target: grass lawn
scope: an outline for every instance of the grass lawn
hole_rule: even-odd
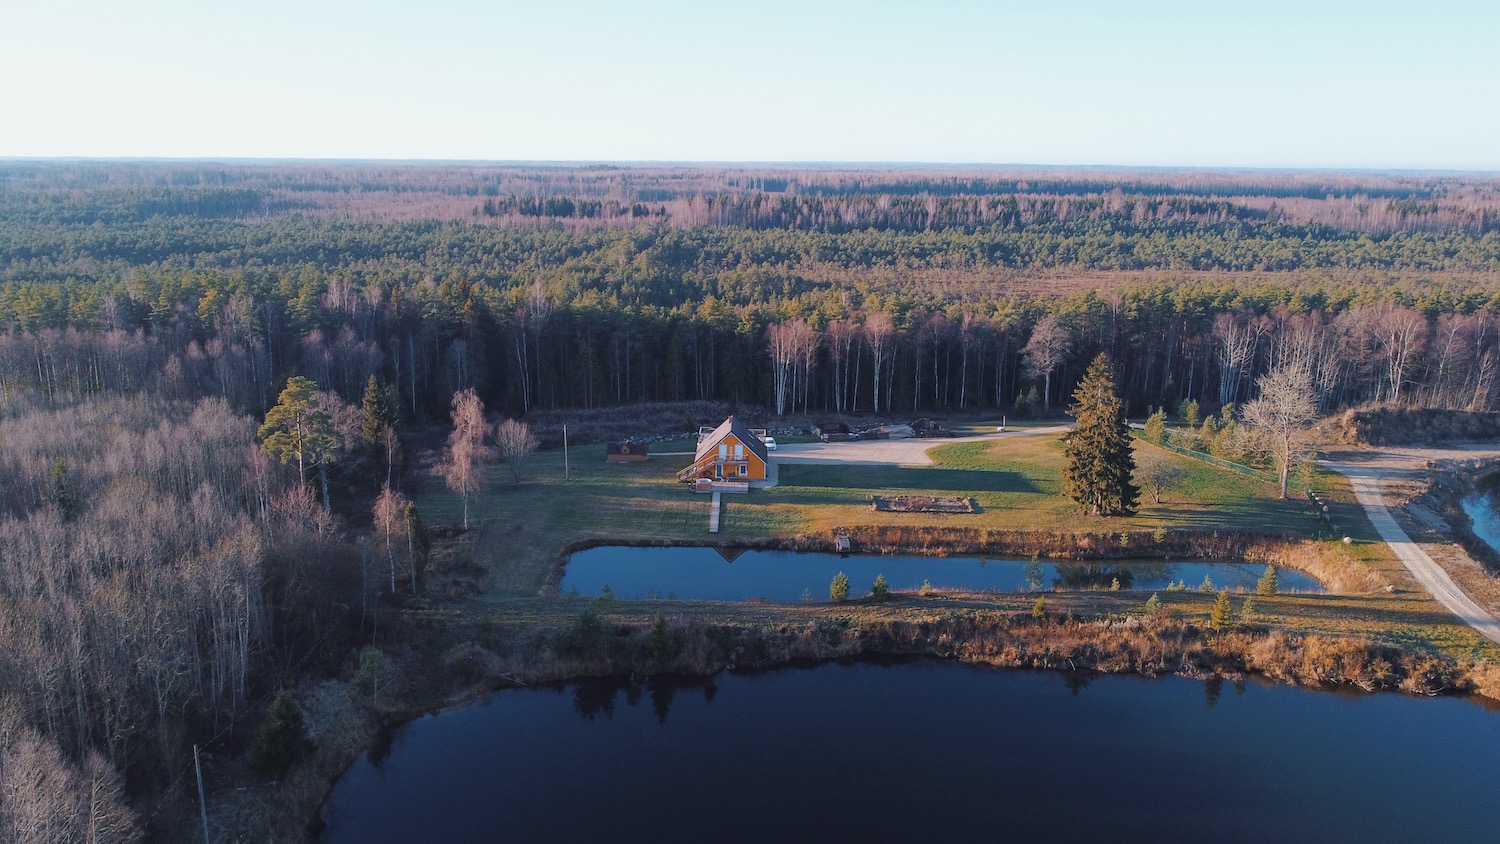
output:
[[[931,452],[934,467],[910,467],[801,465],[781,467],[781,486],[767,493],[768,499],[817,508],[817,525],[828,528],[842,524],[911,523],[912,515],[867,513],[866,496],[882,492],[972,496],[982,512],[973,516],[925,517],[949,519],[944,524],[999,528],[1078,530],[1154,529],[1159,526],[1200,530],[1241,529],[1313,535],[1319,522],[1305,501],[1277,501],[1273,486],[1141,443],[1137,448],[1155,450],[1182,469],[1182,480],[1156,504],[1144,495],[1138,514],[1132,517],[1103,519],[1081,516],[1073,502],[1061,494],[1062,443],[1053,436],[1039,436],[937,446]]]

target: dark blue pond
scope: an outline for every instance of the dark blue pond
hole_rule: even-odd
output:
[[[1464,498],[1461,503],[1462,508],[1472,521],[1472,532],[1482,541],[1495,550],[1500,551],[1500,513],[1497,513],[1495,492],[1487,492],[1479,495],[1471,495]]]
[[[1340,695],[1265,684],[1210,684],[1178,678],[1101,677],[977,669],[954,663],[917,662],[892,665],[836,664],[683,682],[664,679],[630,687],[604,682],[495,693],[478,704],[408,723],[341,777],[324,809],[324,842],[679,841],[1486,841],[1500,828],[1500,801],[1494,797],[1494,760],[1500,757],[1500,715],[1462,699],[1423,699],[1392,694]]]
[[[934,587],[1011,592],[1048,590],[1107,589],[1116,578],[1126,590],[1162,590],[1174,582],[1196,590],[1207,576],[1215,588],[1254,590],[1264,565],[1201,562],[1076,564],[954,557],[876,556],[749,550],[729,561],[714,548],[648,548],[613,546],[583,550],[571,556],[559,590],[597,597],[606,585],[619,598],[674,597],[681,599],[800,601],[806,592],[813,600],[827,600],[831,580],[840,570],[849,576],[852,596],[866,595],[878,574],[883,574],[893,590],[916,590],[927,580]],[[1279,568],[1278,579],[1282,591],[1322,592],[1321,583],[1306,574]]]

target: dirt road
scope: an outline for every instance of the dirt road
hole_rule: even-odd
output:
[[[930,449],[943,445],[966,442],[998,441],[1021,436],[1060,435],[1071,427],[1064,425],[1015,430],[978,436],[934,439],[873,440],[849,442],[825,443],[786,444],[773,453],[774,462],[786,464],[919,465],[932,465],[933,461],[927,453]]]
[[[1321,461],[1329,468],[1347,477],[1356,496],[1377,531],[1419,583],[1447,608],[1489,640],[1500,645],[1500,622],[1473,601],[1431,557],[1397,523],[1384,498],[1387,484],[1407,479],[1427,468],[1429,462],[1454,461],[1500,457],[1500,450],[1491,446],[1446,448],[1388,448],[1369,452],[1340,454],[1337,459]]]

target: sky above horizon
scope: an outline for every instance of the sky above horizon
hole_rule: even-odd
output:
[[[0,157],[202,157],[622,161],[799,161],[1500,170],[1500,4],[1492,2],[1345,0],[1258,3],[1061,0],[1057,2],[825,0],[737,2],[492,1],[270,0],[233,4],[199,0],[12,0],[0,6]]]

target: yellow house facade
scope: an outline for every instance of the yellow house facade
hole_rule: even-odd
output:
[[[747,481],[766,479],[769,456],[765,443],[731,415],[714,430],[700,438],[693,463],[679,474],[680,480],[691,481],[702,478],[718,481]]]

